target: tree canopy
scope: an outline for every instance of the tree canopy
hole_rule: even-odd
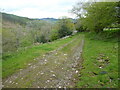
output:
[[[116,6],[117,8],[117,2],[95,2],[91,3],[86,3],[82,4],[84,3],[78,3],[74,8],[73,6],[72,12],[77,15],[80,19],[81,24],[84,28],[88,28],[86,29],[92,31],[96,32],[100,32],[104,30],[103,29],[110,25],[114,23],[117,23],[117,11]]]

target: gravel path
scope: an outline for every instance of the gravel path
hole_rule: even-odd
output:
[[[72,49],[72,53],[66,53],[62,52],[62,49],[68,45],[72,43],[77,42],[75,41],[79,39],[75,39],[74,40],[62,46],[56,50],[50,52],[42,56],[44,57],[39,57],[35,59],[34,59],[36,63],[29,63],[28,65],[29,67],[25,69],[22,70],[22,69],[18,72],[14,74],[8,78],[3,80],[3,84],[4,88],[70,88],[75,87],[75,84],[77,80],[77,77],[79,73],[78,69],[78,65],[81,61],[81,56],[82,50],[84,43],[84,39],[80,40],[79,40],[79,44],[77,45],[73,48],[70,49]]]

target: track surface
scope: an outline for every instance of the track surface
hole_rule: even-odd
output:
[[[18,72],[7,78],[3,80],[3,84],[4,88],[71,88],[75,87],[75,83],[77,82],[79,72],[78,68],[80,67],[80,63],[82,59],[81,58],[82,49],[84,44],[84,39],[80,39],[79,41],[78,36],[77,38],[68,43],[67,43],[56,50],[50,52],[42,56],[44,57],[40,58],[42,57],[38,57],[35,59],[36,63],[29,63],[28,65],[29,67],[25,69],[22,69]],[[79,42],[78,44],[69,48],[71,52],[64,53],[62,49],[63,49],[69,45],[70,44],[74,44],[75,42]]]

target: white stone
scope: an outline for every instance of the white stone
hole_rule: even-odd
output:
[[[47,80],[47,82],[50,82],[50,80]]]
[[[45,74],[43,73],[42,71],[41,75]]]
[[[12,81],[9,81],[9,83],[12,83]]]
[[[45,63],[47,61],[45,58]]]
[[[27,64],[30,65],[32,64]]]
[[[75,72],[78,73],[78,71]]]
[[[57,87],[60,88],[61,88],[61,86]]]
[[[49,71],[52,72],[54,71]]]
[[[63,54],[66,56],[68,54]]]
[[[55,74],[51,75],[55,77],[56,75]]]

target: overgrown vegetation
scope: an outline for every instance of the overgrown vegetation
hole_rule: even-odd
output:
[[[74,24],[73,23],[70,19],[66,18],[62,18],[55,22],[46,21],[42,20],[30,19],[23,17],[16,16],[11,14],[2,13],[3,24],[2,27],[2,33],[3,39],[2,37],[3,45],[2,43],[3,49],[3,60],[8,54],[13,53],[20,49],[20,48],[24,48],[35,44],[42,43],[50,42],[65,36],[73,34],[72,33],[74,28]]]

